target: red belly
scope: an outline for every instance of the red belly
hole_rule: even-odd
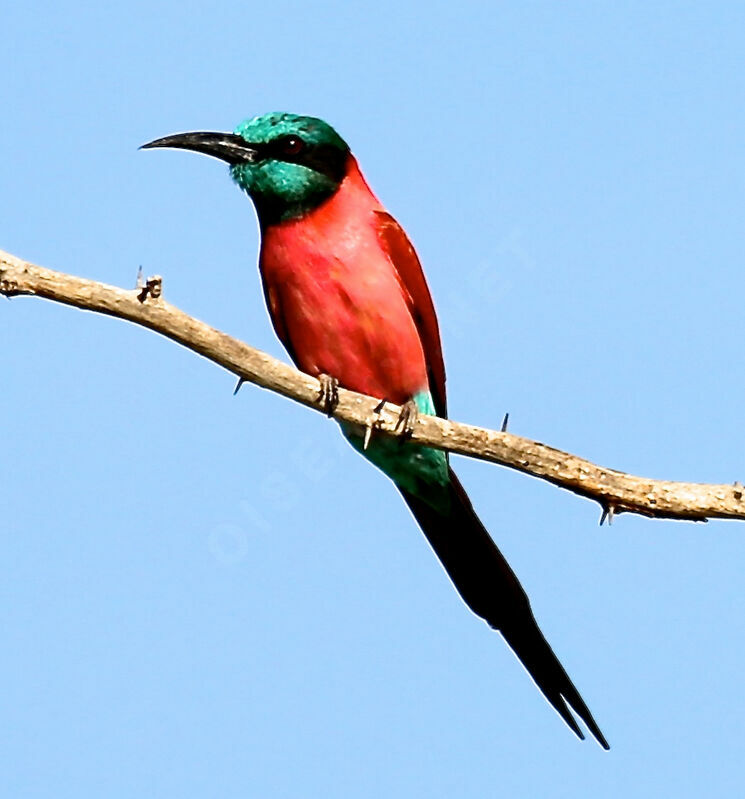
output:
[[[410,300],[394,268],[380,246],[374,230],[363,225],[346,224],[342,229],[330,230],[328,224],[320,230],[306,218],[291,223],[272,227],[264,232],[260,265],[271,314],[278,334],[286,344],[300,369],[314,375],[324,373],[337,378],[344,387],[401,404],[428,386],[425,358],[417,327],[411,315]]]

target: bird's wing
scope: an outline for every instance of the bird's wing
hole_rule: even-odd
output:
[[[375,211],[377,233],[381,243],[408,294],[410,309],[418,331],[426,360],[430,387],[437,415],[447,418],[446,385],[446,377],[437,317],[431,297],[419,259],[405,232],[391,215],[383,211]]]

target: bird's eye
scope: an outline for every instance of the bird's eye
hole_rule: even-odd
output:
[[[299,154],[305,147],[305,142],[299,137],[295,135],[289,135],[280,140],[280,146],[282,154],[286,156],[294,156]]]

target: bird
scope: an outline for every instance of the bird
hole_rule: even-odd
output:
[[[315,117],[275,111],[244,120],[232,133],[204,131],[173,134],[150,141],[140,149],[171,148],[193,151],[227,162],[232,181],[252,199],[260,229],[259,267],[266,303],[276,334],[299,369],[320,379],[323,403],[331,415],[340,386],[402,407],[402,427],[409,431],[420,413],[447,418],[446,377],[437,315],[420,261],[406,233],[371,190],[348,144],[329,123]],[[525,590],[478,516],[444,452],[386,435],[375,435],[341,421],[342,432],[353,447],[391,478],[464,603],[504,638],[549,703],[580,740],[585,737],[572,710],[605,750],[609,745],[585,703],[538,626]]]

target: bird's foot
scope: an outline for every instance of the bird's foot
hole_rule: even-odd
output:
[[[318,400],[320,404],[327,416],[331,417],[339,402],[339,396],[338,394],[339,380],[326,374],[322,374],[317,377],[321,385]]]
[[[365,427],[365,431],[363,443],[363,450],[367,450],[374,429],[380,426],[380,419],[382,411],[386,403],[384,398],[374,409],[368,418]]]
[[[415,426],[419,416],[419,408],[414,400],[410,399],[403,405],[394,429],[396,432],[400,432],[401,439],[407,439],[411,437],[414,431]]]

